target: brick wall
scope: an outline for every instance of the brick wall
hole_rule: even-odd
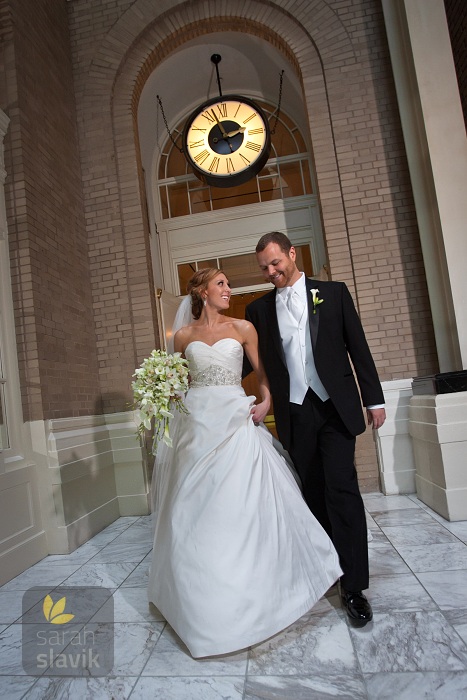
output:
[[[336,60],[327,72],[333,137],[336,150],[339,185],[333,191],[341,191],[342,209],[336,199],[325,215],[326,239],[333,278],[345,280],[352,289],[381,378],[387,380],[429,373],[437,369],[437,358],[418,230],[381,9],[379,2],[364,1],[355,3],[335,2],[333,6],[349,34],[353,55],[344,54],[342,60]],[[332,226],[326,227],[327,216]]]
[[[86,222],[92,280],[92,308],[96,326],[99,375],[103,408],[105,412],[125,411],[131,401],[130,380],[135,368],[158,344],[154,288],[149,246],[149,229],[146,217],[142,171],[138,165],[139,153],[136,143],[137,137],[130,107],[131,89],[127,92],[128,102],[121,113],[124,124],[123,132],[117,135],[113,124],[114,100],[114,83],[125,46],[119,39],[115,44],[107,37],[119,25],[122,32],[130,42],[133,33],[145,27],[139,12],[134,12],[134,2],[105,0],[98,3],[69,2],[68,6],[78,118]]]
[[[355,58],[355,63],[347,57],[334,67],[330,88],[335,140],[346,232],[348,237],[349,257],[343,256],[342,226],[335,227],[328,242],[333,277],[345,279],[351,286],[381,380],[403,378],[432,373],[438,369],[432,321],[416,217],[380,2],[363,1],[354,3],[334,2],[333,6],[349,34]],[[374,448],[372,432],[368,431],[357,439],[357,464],[362,490],[371,490],[375,487]]]
[[[2,0],[3,29],[8,34],[0,49],[6,68],[0,87],[2,107],[11,120],[5,143],[6,195],[18,354],[25,420],[86,415],[100,412],[94,327],[91,304],[89,267],[82,195],[66,4],[61,0],[36,0],[33,5],[27,0]]]

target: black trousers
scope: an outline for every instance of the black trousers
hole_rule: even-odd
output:
[[[341,584],[348,591],[360,591],[369,587],[367,528],[363,503],[359,489],[354,461],[355,451],[355,438],[346,429],[330,400],[322,402],[310,388],[302,405],[290,403],[291,425],[291,446],[289,452],[302,481],[304,497],[311,511],[331,538],[338,554],[343,572]]]

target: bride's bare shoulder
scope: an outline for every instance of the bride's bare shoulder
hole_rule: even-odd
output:
[[[252,323],[244,319],[236,318],[229,318],[225,320],[227,320],[231,321],[236,327],[241,328],[247,328],[252,327]]]
[[[174,343],[176,347],[181,348],[179,347],[185,348],[189,341],[193,333],[195,323],[192,323],[179,329],[174,335]]]
[[[244,319],[231,318],[229,319],[232,323],[232,325],[236,332],[242,335],[243,337],[250,332],[254,328],[252,323]]]
[[[181,328],[174,334],[174,339],[180,338],[184,338],[190,332],[189,330],[189,326],[185,326]]]

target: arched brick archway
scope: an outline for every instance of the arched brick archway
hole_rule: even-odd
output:
[[[393,370],[403,374],[417,366],[421,340],[413,334],[429,314],[416,222],[381,7],[377,0],[363,0],[349,4],[334,0],[242,0],[178,1],[120,0],[117,6],[109,1],[106,10],[70,3],[75,37],[75,85],[88,236],[93,279],[94,311],[98,335],[100,376],[105,412],[125,409],[112,399],[116,375],[121,377],[120,386],[145,354],[157,344],[146,213],[135,118],[139,97],[148,76],[163,58],[183,43],[206,32],[226,28],[257,35],[285,53],[301,78],[311,137],[328,257],[333,278],[346,281],[355,297],[383,380],[391,378]],[[396,284],[401,301],[396,330],[408,339],[403,348],[393,349],[391,343],[394,297],[388,289],[389,283]],[[400,355],[400,363],[386,361],[388,351]],[[374,460],[374,447],[367,446],[367,464]]]
[[[228,15],[220,15],[221,3],[174,3],[163,13],[150,3],[137,0],[121,17],[102,41],[90,64],[79,107],[84,181],[91,260],[95,259],[94,271],[96,290],[107,271],[98,264],[107,241],[114,257],[113,302],[124,326],[133,330],[114,341],[118,348],[118,370],[126,373],[157,344],[153,284],[150,260],[147,216],[136,125],[137,104],[145,81],[161,60],[186,41],[209,32],[233,29],[254,34],[268,41],[285,54],[301,77],[309,120],[325,228],[329,220],[331,233],[327,248],[331,266],[341,267],[336,271],[354,290],[346,226],[334,223],[346,221],[334,147],[328,81],[338,86],[339,66],[344,59],[347,67],[355,62],[352,45],[341,22],[322,0],[302,6],[295,19],[282,6],[286,3],[245,2],[234,0],[228,6]],[[96,319],[99,325],[99,298],[96,294]]]
[[[328,223],[332,233],[328,242],[328,253],[332,269],[356,292],[351,262],[345,212],[333,133],[328,80],[333,84],[333,90],[344,91],[351,85],[349,69],[352,65],[358,66],[353,47],[347,32],[336,14],[321,0],[310,3],[298,11],[295,18],[277,3],[276,8],[259,1],[248,3],[247,17],[244,13],[244,3],[240,0],[229,3],[229,15],[217,16],[217,3],[196,6],[196,21],[189,21],[193,16],[193,3],[182,3],[162,14],[145,28],[126,55],[119,68],[113,88],[113,127],[116,146],[116,157],[121,166],[120,172],[128,172],[126,159],[131,149],[130,141],[136,145],[136,117],[138,101],[145,82],[157,65],[173,51],[191,39],[213,32],[236,31],[253,34],[269,42],[285,55],[302,81],[322,205],[322,212],[325,231]],[[128,198],[125,204],[133,210],[137,200]],[[345,63],[346,75],[344,81],[340,70]],[[115,26],[113,41],[122,29]],[[140,152],[137,148],[132,159],[138,161]],[[131,183],[127,182],[124,190],[129,191]],[[128,112],[131,107],[132,130]],[[156,47],[148,52],[147,46]]]

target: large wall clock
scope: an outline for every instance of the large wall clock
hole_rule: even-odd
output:
[[[211,186],[220,187],[236,186],[245,182],[257,174],[265,164],[269,156],[271,142],[269,125],[266,117],[261,108],[248,98],[236,95],[228,95],[208,100],[195,109],[186,122],[183,133],[183,149],[190,165],[197,176]]]

